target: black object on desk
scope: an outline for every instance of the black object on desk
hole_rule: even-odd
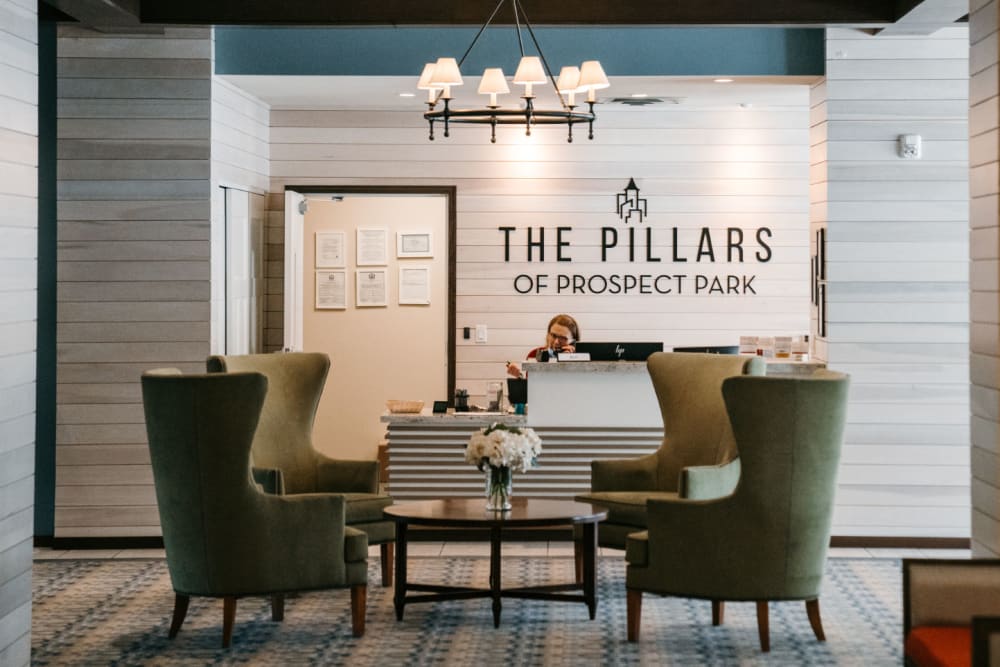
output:
[[[589,353],[591,361],[645,361],[650,354],[663,351],[663,342],[577,342],[575,346],[576,353]]]
[[[523,379],[507,378],[507,384],[508,402],[513,405],[520,404],[527,404],[528,400],[527,379]]]
[[[447,408],[448,402],[445,400],[437,401],[437,400],[433,402],[432,414],[443,414],[447,412]]]

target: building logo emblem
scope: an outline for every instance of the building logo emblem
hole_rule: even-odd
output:
[[[627,225],[635,214],[639,222],[643,222],[644,217],[648,215],[646,198],[639,198],[639,189],[634,182],[634,178],[630,178],[630,181],[624,191],[616,194],[616,202],[617,214]]]

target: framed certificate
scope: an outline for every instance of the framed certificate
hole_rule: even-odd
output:
[[[431,232],[398,232],[396,254],[397,258],[415,257],[428,258],[433,256],[432,247],[432,236]]]
[[[315,270],[315,309],[346,309],[346,270]]]
[[[356,254],[356,265],[361,266],[385,266],[387,262],[387,228],[358,228],[356,234],[357,239]]]
[[[370,307],[387,306],[387,270],[383,268],[377,269],[356,269],[356,307]]]
[[[404,265],[399,267],[398,278],[398,304],[403,305],[430,305],[430,266],[412,266]]]
[[[315,268],[330,268],[345,267],[345,253],[346,236],[343,231],[318,231],[315,235]]]

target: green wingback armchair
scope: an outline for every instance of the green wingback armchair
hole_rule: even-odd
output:
[[[169,636],[175,638],[186,616],[190,595],[224,598],[223,647],[230,645],[238,596],[271,595],[273,620],[282,621],[285,593],[305,590],[350,587],[353,636],[364,635],[367,588],[367,539],[364,533],[344,526],[345,500],[338,495],[282,496],[263,494],[250,475],[250,447],[267,390],[267,379],[259,373],[184,376],[173,370],[143,374],[141,381],[147,431],[156,495],[175,601]]]
[[[734,375],[764,375],[765,363],[759,357],[694,353],[655,353],[648,358],[647,366],[659,403],[664,426],[663,442],[657,451],[648,455],[628,460],[597,460],[592,462],[591,492],[577,497],[577,501],[594,503],[608,509],[608,518],[599,525],[599,545],[624,550],[628,534],[647,527],[647,501],[657,499],[718,497],[731,491],[739,475],[739,462],[721,391],[723,380]]]
[[[821,370],[806,378],[734,377],[724,380],[722,389],[741,463],[740,477],[733,493],[713,500],[656,499],[649,501],[649,529],[629,535],[626,549],[627,571],[628,640],[638,641],[643,592],[707,599],[713,601],[713,624],[722,623],[724,601],[756,601],[761,650],[769,651],[768,600],[805,600],[808,617],[817,639],[824,640],[818,601],[828,544],[847,400],[848,376]]]
[[[380,545],[382,586],[391,586],[393,566],[394,523],[383,518],[383,509],[393,503],[391,497],[378,493],[378,461],[330,459],[313,448],[312,432],[316,412],[330,367],[329,357],[322,353],[293,352],[288,353],[212,356],[206,361],[209,373],[254,371],[266,375],[271,389],[265,402],[251,452],[256,477],[268,488],[291,495],[317,492],[342,494],[346,501],[346,524],[367,533],[369,544]]]

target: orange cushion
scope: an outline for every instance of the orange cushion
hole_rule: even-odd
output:
[[[924,626],[912,629],[906,639],[904,648],[905,654],[917,667],[968,667],[971,663],[971,628],[967,626]]]

